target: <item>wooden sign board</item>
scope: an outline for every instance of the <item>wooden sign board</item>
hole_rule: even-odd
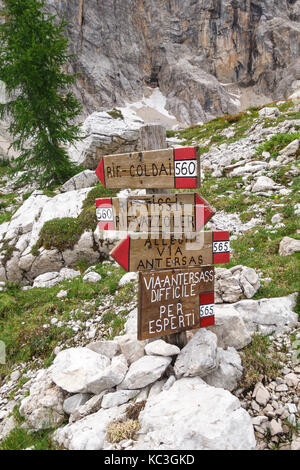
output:
[[[102,157],[96,170],[96,174],[103,185],[108,188],[118,189],[127,188],[162,188],[166,189],[179,188],[196,188],[200,186],[200,155],[197,147],[182,147],[184,148],[158,150],[121,154],[109,155]]]
[[[171,234],[170,239],[149,237],[143,238],[137,236],[145,234],[130,234],[124,239],[111,251],[110,255],[127,271],[143,271],[169,269],[180,268],[197,267],[214,264],[229,262],[230,255],[229,232],[215,232],[206,231],[198,232],[192,239],[188,239],[185,235],[176,238],[178,234]]]
[[[214,214],[215,212],[208,202],[197,193],[177,193],[179,194],[163,195],[131,196],[127,198],[108,198],[96,199],[96,212],[98,221],[98,225],[101,230],[118,230],[132,232],[160,232],[168,229],[173,232],[186,230],[195,231],[203,227]]]
[[[205,267],[161,271],[149,273],[139,273],[138,333],[138,339],[142,340],[151,338],[164,336],[192,329],[208,326],[214,324],[214,266],[203,266]]]

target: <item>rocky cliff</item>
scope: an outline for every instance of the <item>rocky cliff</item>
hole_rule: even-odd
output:
[[[69,23],[68,33],[72,52],[77,54],[72,66],[73,71],[81,73],[77,83],[77,93],[81,96],[86,112],[110,108],[141,99],[147,87],[158,87],[167,98],[166,107],[180,122],[195,123],[223,113],[233,113],[250,104],[256,104],[289,96],[300,84],[299,40],[300,36],[300,4],[295,0],[103,0],[47,0],[48,8],[60,16],[64,15]]]

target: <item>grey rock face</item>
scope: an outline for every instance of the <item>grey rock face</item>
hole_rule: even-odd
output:
[[[82,126],[82,133],[85,138],[69,149],[69,154],[71,159],[78,164],[84,165],[91,169],[95,169],[98,165],[102,155],[115,154],[151,149],[165,148],[166,144],[164,127],[157,125],[145,125],[143,120],[126,118],[122,119],[115,119],[105,112],[93,112],[85,121]]]
[[[299,59],[296,44],[299,40],[300,29],[298,23],[300,15],[298,2],[267,1],[261,2],[214,0],[187,0],[180,2],[166,2],[162,0],[147,0],[143,2],[136,0],[97,1],[93,0],[63,0],[56,2],[48,0],[48,7],[60,17],[65,16],[69,24],[68,33],[71,51],[78,54],[73,63],[73,70],[82,74],[76,83],[76,93],[82,99],[86,112],[119,106],[128,101],[136,101],[142,97],[146,86],[159,86],[167,100],[167,109],[174,113],[181,122],[194,123],[212,116],[238,110],[240,105],[236,97],[230,93],[231,89],[221,84],[228,83],[241,84],[240,91],[247,96],[250,90],[266,98],[265,102],[289,96],[293,90],[293,84],[299,75]]]
[[[217,337],[213,332],[201,328],[181,351],[176,360],[174,368],[175,374],[177,378],[184,377],[193,377],[195,376],[204,377],[215,370],[218,366],[217,347]]]
[[[242,378],[243,369],[240,356],[234,348],[229,347],[226,351],[218,347],[219,367],[213,372],[204,378],[208,384],[218,388],[223,388],[226,390],[232,391],[237,388],[239,380]]]

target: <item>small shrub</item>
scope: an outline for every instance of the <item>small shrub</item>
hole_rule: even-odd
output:
[[[124,117],[121,111],[121,110],[114,108],[113,110],[109,111],[107,111],[107,115],[108,114],[114,119],[120,119],[124,120]]]
[[[126,410],[126,417],[131,420],[138,420],[140,413],[144,408],[146,404],[146,400],[144,400],[139,402],[138,402],[128,406]]]
[[[226,120],[230,123],[234,123],[239,121],[239,120],[245,116],[244,113],[239,113],[235,115],[231,115],[225,116]]]
[[[107,427],[106,433],[108,442],[117,443],[125,439],[133,439],[136,433],[140,428],[138,421],[130,419],[126,420],[119,420],[109,423]]]

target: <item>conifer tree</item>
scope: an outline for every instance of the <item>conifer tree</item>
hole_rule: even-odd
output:
[[[81,106],[69,88],[75,81],[75,75],[67,73],[66,69],[72,56],[67,52],[68,40],[65,34],[67,23],[47,13],[44,7],[44,0],[2,0],[0,27],[0,80],[5,83],[8,100],[0,105],[0,118],[10,117],[9,130],[14,139],[12,146],[21,153],[14,163],[15,171],[22,171],[21,181],[36,180],[40,186],[45,186],[62,183],[76,172],[75,165],[71,163],[64,147],[80,139],[79,126],[74,123],[74,119],[80,112]]]

